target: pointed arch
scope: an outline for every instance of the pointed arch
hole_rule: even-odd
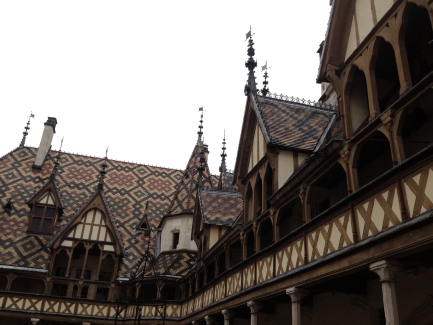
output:
[[[374,79],[374,83],[376,87],[377,105],[376,112],[381,113],[399,98],[400,82],[395,53],[392,44],[388,42],[382,37],[378,37],[374,40],[373,49],[373,55],[370,62],[370,67],[371,75]]]
[[[417,84],[417,83],[433,70],[433,48],[429,44],[433,39],[433,33],[431,20],[429,12],[425,7],[409,2],[404,9],[402,26],[400,32],[400,39],[406,52],[410,73],[413,85]]]
[[[265,176],[265,181],[266,185],[265,189],[266,203],[265,211],[266,210],[270,208],[270,204],[269,199],[272,195],[274,192],[274,172],[269,162],[266,167]]]
[[[371,136],[358,145],[354,156],[353,167],[354,179],[356,188],[360,188],[381,175],[393,167],[390,145],[388,138],[380,131],[375,131]]]
[[[368,123],[369,115],[369,106],[367,86],[366,79],[364,72],[355,65],[353,65],[350,70],[348,76],[348,80],[345,91],[346,101],[348,108],[349,113],[348,118],[349,118],[348,123],[351,128],[353,134],[360,128]]]
[[[277,222],[277,240],[278,240],[286,236],[302,225],[303,214],[302,213],[302,204],[300,198],[296,196],[296,198],[279,210]]]
[[[259,243],[259,249],[260,251],[272,245],[273,243],[273,227],[272,222],[270,218],[267,218],[267,219],[261,222],[259,227],[257,240]]]

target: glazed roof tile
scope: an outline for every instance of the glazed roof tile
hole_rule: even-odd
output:
[[[257,96],[256,101],[258,112],[258,117],[261,121],[270,144],[283,147],[290,149],[309,150],[313,150],[326,127],[330,119],[335,113],[334,111],[304,104],[261,96]]]
[[[49,263],[50,253],[47,244],[87,201],[94,192],[98,182],[99,168],[102,159],[63,152],[56,180],[64,208],[64,214],[60,222],[56,223],[52,236],[33,235],[26,232],[30,216],[30,208],[26,203],[49,179],[53,166],[53,158],[56,152],[51,151],[41,170],[31,169],[37,153],[36,148],[20,147],[0,158],[0,199],[3,205],[10,196],[14,205],[13,211],[9,212],[2,211],[0,218],[0,227],[4,230],[0,231],[0,264],[47,270]],[[126,251],[118,276],[129,277],[146,248],[147,242],[141,232],[135,231],[142,218],[147,200],[151,203],[151,208],[148,212],[148,219],[151,229],[156,229],[164,213],[168,209],[178,183],[182,180],[183,174],[180,170],[109,160],[104,188],[106,201]],[[151,236],[151,251],[154,246],[154,231]]]
[[[215,190],[201,190],[199,193],[199,200],[202,218],[202,222],[207,224],[231,226],[243,209],[243,201],[241,193],[237,192],[227,192]]]
[[[194,212],[195,204],[195,200],[199,175],[198,168],[200,165],[200,153],[202,149],[202,146],[196,144],[181,179],[178,183],[175,194],[167,211],[166,216],[182,214],[188,213],[191,214]],[[202,180],[203,188],[213,188],[213,184],[215,183],[215,178],[210,173],[209,168],[206,162]]]
[[[183,250],[173,250],[169,251],[165,251],[160,254],[156,260],[153,265],[147,268],[146,275],[153,275],[156,273],[162,275],[183,276],[195,265],[197,257],[197,252],[193,251]]]

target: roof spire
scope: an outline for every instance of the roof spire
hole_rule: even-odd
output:
[[[60,148],[58,153],[55,159],[54,166],[50,177],[53,179],[54,179],[57,173],[58,167],[60,165],[60,161],[62,149],[63,141],[64,138],[62,138]]]
[[[263,74],[264,78],[263,85],[264,85],[263,89],[261,91],[263,96],[267,96],[268,92],[269,94],[269,89],[267,87],[268,83],[267,78],[268,78],[268,74],[267,69],[268,71],[267,60],[266,63],[263,67],[262,65],[262,71],[265,71],[264,76]]]
[[[30,118],[34,118],[35,115],[31,112],[31,113],[28,120],[27,124],[24,129],[26,130],[23,133],[23,137],[22,139],[19,147],[22,148],[26,145],[25,144],[26,136],[28,135],[28,131],[30,128]]]
[[[256,93],[257,91],[254,73],[254,70],[257,66],[257,61],[253,58],[255,54],[255,49],[253,48],[254,44],[252,37],[251,26],[249,31],[246,35],[246,39],[248,39],[248,48],[247,53],[249,57],[248,61],[245,64],[249,71],[248,74],[248,78],[247,83],[244,91],[246,96],[247,95],[248,95],[250,91]]]
[[[199,154],[200,158],[199,159],[199,166],[197,166],[197,171],[199,172],[198,183],[198,188],[202,188],[203,187],[203,183],[202,178],[203,178],[203,174],[205,170],[206,161],[204,148],[202,146],[202,148]]]
[[[225,129],[224,131],[224,136],[222,144],[223,144],[222,150],[222,154],[220,155],[222,159],[221,162],[220,170],[218,170],[222,173],[225,173],[226,171],[226,161],[225,159],[227,155],[225,152],[226,148]]]
[[[104,179],[107,172],[106,173],[106,168],[108,167],[107,163],[108,157],[107,159],[108,151],[108,147],[107,145],[106,153],[103,163],[101,164],[101,168],[103,168],[99,171],[100,177],[99,175],[99,180],[98,184],[97,189],[102,190],[104,185]]]
[[[199,130],[197,133],[198,134],[197,145],[203,146],[203,136],[202,138],[203,133],[202,128],[203,130],[203,106],[199,108],[199,112],[201,111]]]

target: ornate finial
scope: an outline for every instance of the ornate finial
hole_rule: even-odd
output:
[[[28,131],[30,128],[30,118],[34,118],[35,115],[31,112],[31,113],[28,120],[26,127],[24,128],[25,130],[23,133],[23,137],[22,139],[19,147],[21,148],[24,147],[26,138],[27,134],[28,136]]]
[[[99,172],[100,176],[99,177],[99,182],[97,188],[101,190],[103,189],[104,183],[104,179],[107,172],[106,173],[106,168],[108,167],[107,163],[108,157],[107,159],[108,151],[108,147],[107,145],[106,153],[103,163],[101,164],[101,168],[102,168]]]
[[[224,131],[224,136],[222,144],[223,144],[222,150],[222,154],[220,155],[222,159],[220,169],[219,171],[222,173],[226,172],[226,161],[225,159],[227,155],[225,152],[226,148],[225,129]]]
[[[62,149],[63,142],[64,138],[62,138],[60,148],[58,153],[55,159],[54,166],[51,174],[51,178],[54,179],[57,173],[58,167],[60,165],[60,161]]]
[[[248,48],[247,53],[249,57],[248,61],[244,63],[246,64],[245,65],[248,69],[249,70],[247,83],[244,91],[246,96],[247,95],[248,95],[250,91],[257,92],[255,78],[254,74],[254,70],[257,66],[257,61],[253,58],[255,54],[254,43],[252,37],[251,27],[250,25],[250,30],[246,35],[246,36],[248,40]]]
[[[202,128],[203,130],[203,106],[199,108],[199,113],[200,111],[202,112],[200,117],[200,121],[199,130],[197,133],[198,134],[197,145],[203,146],[203,136],[202,138],[203,133]]]
[[[262,71],[265,71],[264,75],[264,79],[263,84],[264,86],[262,90],[261,91],[263,96],[267,96],[268,92],[269,94],[269,89],[267,87],[268,83],[267,79],[268,77],[268,73],[267,71],[270,67],[267,66],[267,60],[266,63],[263,67],[262,65]]]
[[[198,186],[200,188],[202,188],[202,181],[203,173],[205,170],[205,162],[206,164],[205,152],[203,148],[203,146],[199,154],[200,156],[199,162],[200,164],[197,168],[198,173],[199,171]]]

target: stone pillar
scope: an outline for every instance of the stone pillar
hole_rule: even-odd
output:
[[[83,322],[82,325],[91,325],[91,323],[87,322]]]
[[[258,312],[263,306],[263,304],[255,301],[249,301],[246,305],[250,308],[251,320],[250,324],[253,325],[257,325],[258,323]]]
[[[294,287],[292,287],[286,290],[286,294],[290,296],[291,300],[292,310],[292,325],[301,325],[301,304],[302,298],[306,296],[309,293],[305,290],[300,288]]]
[[[216,323],[216,318],[211,316],[205,316],[205,320],[207,325],[212,325]]]
[[[230,325],[231,323],[231,321],[234,315],[234,312],[230,310],[225,309],[220,312],[223,314],[224,318],[224,325]]]
[[[397,272],[401,269],[401,264],[395,261],[387,260],[383,260],[370,264],[370,270],[375,273],[379,275],[382,288],[383,301],[384,309],[386,320],[386,325],[399,325],[399,320],[397,302],[395,286],[395,276]]]
[[[40,320],[40,319],[35,318],[31,318],[31,320],[30,320],[32,325],[37,325]]]

